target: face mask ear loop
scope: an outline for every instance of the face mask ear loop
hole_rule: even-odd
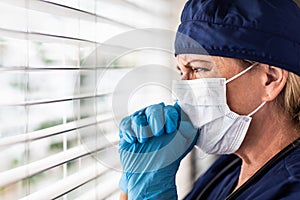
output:
[[[255,63],[249,67],[238,74],[237,74],[234,76],[230,78],[225,81],[226,84],[241,76],[250,70],[255,66],[260,63],[257,62]]]
[[[251,117],[252,116],[262,108],[266,103],[267,102],[263,102],[263,103],[259,105],[256,109],[246,116]]]

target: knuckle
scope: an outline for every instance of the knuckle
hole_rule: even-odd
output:
[[[138,115],[136,116],[132,116],[131,119],[132,122],[130,123],[132,123],[131,126],[146,126],[147,124],[147,120],[145,116],[143,115]]]
[[[145,111],[146,115],[151,115],[157,112],[162,110],[164,106],[165,105],[159,104],[153,104],[155,105],[148,106]]]
[[[178,118],[179,114],[175,107],[173,106],[166,106],[165,109],[165,115],[169,117],[176,118]]]

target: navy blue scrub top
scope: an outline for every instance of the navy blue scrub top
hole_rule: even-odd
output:
[[[300,200],[300,147],[295,147],[278,161],[264,174],[255,181],[248,185],[244,191],[234,199],[243,200],[273,200],[277,199],[294,200]],[[212,200],[225,200],[233,191],[237,183],[241,166],[241,161],[236,155],[224,155],[219,158],[208,170],[205,174],[198,179],[192,190],[185,198],[185,200],[191,200],[198,199],[200,194],[206,186],[210,183],[212,179],[219,175],[220,177],[209,190],[205,190],[205,195],[199,199]],[[220,171],[221,171],[233,162],[237,163],[220,176]]]

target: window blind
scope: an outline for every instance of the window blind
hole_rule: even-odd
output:
[[[138,28],[156,28],[173,29],[177,26],[178,14],[182,4],[176,1],[158,0],[149,1],[117,0],[2,0],[0,4],[0,150],[0,199],[118,199],[118,181],[121,174],[117,169],[118,162],[110,157],[110,149],[118,144],[118,130],[113,116],[110,102],[112,93],[118,81],[133,66],[127,63],[114,63],[114,67],[108,68],[98,59],[88,57],[107,40],[119,34]],[[125,48],[113,45],[106,48],[115,49]],[[95,89],[101,79],[101,88]],[[98,76],[105,71],[106,77]],[[110,161],[109,167],[105,161]]]

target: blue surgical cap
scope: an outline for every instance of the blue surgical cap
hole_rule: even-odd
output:
[[[293,0],[191,0],[186,3],[181,18],[181,23],[178,29],[175,42],[175,54],[201,54],[251,60],[282,68],[300,75],[300,9]]]

